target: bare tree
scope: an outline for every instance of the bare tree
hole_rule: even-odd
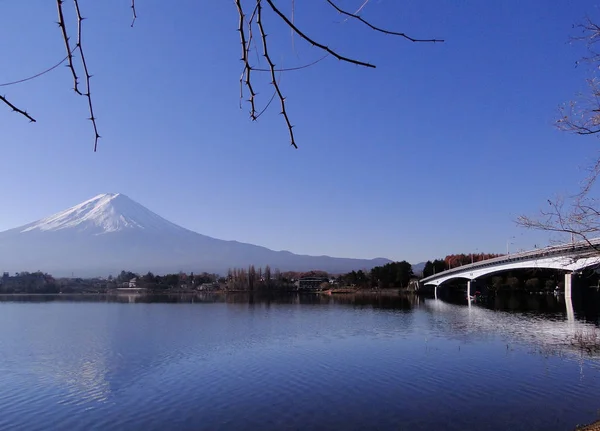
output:
[[[286,100],[282,92],[276,74],[309,67],[330,56],[344,62],[374,69],[373,64],[344,55],[329,47],[321,41],[314,39],[294,22],[295,0],[291,0],[292,12],[289,16],[276,4],[277,0],[233,0],[238,14],[238,29],[240,36],[242,71],[240,79],[240,104],[245,98],[250,108],[250,119],[256,121],[276,97],[279,101],[282,115],[288,131],[291,146],[297,148],[292,122],[288,114]],[[83,22],[85,18],[82,14],[78,0],[72,0],[76,18],[76,23],[67,23],[63,12],[64,0],[55,0],[57,6],[58,24],[65,47],[66,55],[59,63],[33,76],[9,83],[0,84],[0,86],[7,86],[31,80],[47,73],[66,62],[73,79],[73,89],[77,95],[83,96],[86,100],[94,134],[94,151],[96,151],[100,136],[94,109],[90,83],[91,75],[87,65],[83,40]],[[291,68],[277,68],[272,58],[267,29],[269,19],[281,21],[304,41],[323,52],[323,56],[309,64]],[[401,37],[410,42],[444,42],[440,39],[416,39],[404,33],[384,29],[372,24],[359,14],[370,0],[365,0],[354,13],[341,8],[332,0],[322,0],[331,6],[332,11],[363,24],[375,32]],[[273,88],[273,95],[260,111],[257,106],[257,93],[255,89],[254,78],[257,73],[268,73],[269,83]],[[259,39],[263,56],[267,64],[267,68],[262,68],[251,60],[251,51],[257,44],[255,39]],[[27,118],[32,122],[37,121],[26,111],[19,108],[4,96],[0,96],[0,100],[13,111]],[[132,16],[131,28],[137,20],[137,12],[135,0],[129,0],[131,4]],[[72,42],[72,33],[76,34],[76,40]],[[75,55],[80,60],[75,62]]]
[[[517,224],[526,228],[551,232],[561,235],[570,235],[572,239],[583,240],[596,249],[600,246],[590,241],[600,233],[600,203],[595,196],[594,188],[600,173],[600,156],[587,168],[588,173],[581,183],[580,190],[574,195],[567,197],[558,197],[547,201],[548,207],[535,217],[523,216],[518,217]],[[560,115],[556,122],[556,126],[559,130],[583,136],[595,135],[600,137],[600,82],[595,75],[587,80],[589,92],[559,107]],[[596,45],[600,40],[600,27],[589,19],[585,23],[576,27],[583,31],[581,35],[572,39],[586,43],[589,55],[585,57],[578,63],[590,66],[592,73],[596,74],[600,66],[600,55],[596,50]]]
[[[254,291],[257,279],[257,276],[256,271],[254,265],[250,265],[248,269],[248,288],[250,291]]]

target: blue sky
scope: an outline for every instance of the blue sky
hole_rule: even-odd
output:
[[[343,19],[323,1],[296,2],[295,21],[302,29],[338,51],[378,65],[374,71],[327,58],[309,69],[281,74],[280,81],[300,149],[292,149],[276,102],[258,122],[249,121],[247,104],[239,108],[240,47],[234,1],[203,2],[179,0],[176,7],[156,0],[137,2],[138,21],[130,28],[131,14],[127,0],[82,1],[86,55],[92,74],[92,93],[102,139],[96,154],[85,100],[73,94],[71,77],[65,66],[25,84],[0,88],[0,93],[36,117],[34,125],[0,105],[0,203],[0,230],[24,224],[105,192],[121,192],[175,223],[216,238],[237,240],[300,253],[356,257],[385,257],[416,262],[456,252],[504,252],[509,237],[511,250],[548,244],[549,235],[521,230],[513,222],[519,214],[535,214],[553,195],[575,191],[583,175],[581,170],[596,154],[595,141],[558,132],[553,126],[559,105],[585,89],[586,69],[574,67],[585,47],[568,42],[576,23],[599,14],[595,2],[504,1],[486,2],[461,0],[429,1],[370,0],[362,16],[382,27],[405,32],[415,37],[446,39],[444,44],[412,44],[402,39],[371,32],[359,23]],[[65,55],[53,2],[42,0],[0,0],[0,12],[4,18],[0,33],[2,61],[0,84],[32,75],[59,61]],[[313,61],[323,54],[290,34],[271,12],[263,17],[272,41],[271,54],[278,66],[293,67]],[[272,97],[267,75],[257,77],[259,107]],[[355,10],[363,1],[340,0],[339,5]],[[291,1],[278,0],[277,4],[289,14]],[[69,11],[70,32],[75,36],[73,16]]]

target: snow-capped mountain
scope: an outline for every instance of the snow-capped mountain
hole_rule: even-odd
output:
[[[184,229],[157,215],[124,195],[118,193],[114,194],[102,194],[68,209],[25,226],[21,232],[42,231],[56,231],[64,229],[75,229],[80,232],[97,235],[132,229],[152,230],[166,232],[179,232]]]
[[[334,273],[368,268],[390,262],[382,258],[370,260],[298,255],[285,251],[275,251],[262,247],[244,243],[215,239],[189,230],[171,223],[121,193],[100,195],[53,215],[23,226],[0,233],[0,271],[43,271],[58,275],[76,274],[82,276],[115,274],[123,269],[142,272],[151,271],[158,273],[181,271],[203,271],[223,273],[230,267],[267,266],[284,270],[303,270],[320,269]]]

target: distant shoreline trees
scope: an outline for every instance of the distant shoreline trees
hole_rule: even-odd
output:
[[[468,264],[474,263],[502,256],[502,254],[486,253],[478,253],[474,254],[456,254],[448,255],[443,259],[436,259],[433,261],[426,261],[423,271],[423,278],[439,273],[448,269],[454,268]]]

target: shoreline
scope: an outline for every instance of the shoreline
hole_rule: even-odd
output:
[[[594,422],[587,425],[577,426],[574,431],[600,431],[600,420],[598,420]]]

